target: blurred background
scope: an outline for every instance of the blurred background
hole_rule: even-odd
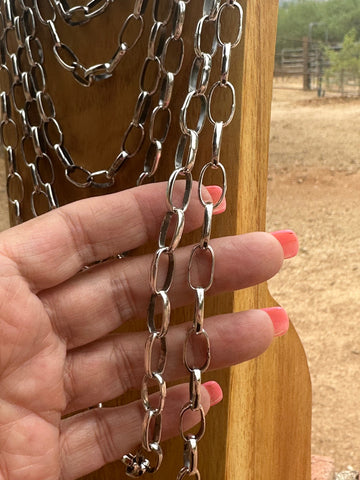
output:
[[[308,358],[313,387],[313,454],[332,457],[337,472],[350,466],[355,470],[360,470],[360,158],[360,0],[282,0],[280,4],[274,78],[268,192],[268,231],[289,227],[296,231],[300,240],[300,253],[296,259],[286,262],[280,274],[270,282],[270,290],[275,299],[286,308],[303,342]]]

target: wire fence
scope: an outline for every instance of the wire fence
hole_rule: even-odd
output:
[[[284,48],[276,55],[274,76],[276,81],[274,86],[281,86],[281,88],[291,88],[317,91],[318,96],[323,96],[327,93],[338,94],[344,96],[360,96],[360,78],[354,76],[351,72],[344,70],[338,72],[334,72],[330,61],[322,44],[309,42],[308,39],[303,39],[301,47],[291,48]],[[336,52],[340,52],[342,48],[340,44],[326,48]]]

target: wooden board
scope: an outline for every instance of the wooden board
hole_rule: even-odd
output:
[[[305,354],[295,331],[292,327],[286,338],[276,339],[269,351],[258,359],[208,376],[219,381],[225,393],[225,400],[211,412],[208,420],[207,433],[200,446],[201,472],[205,479],[280,480],[310,480],[311,387]],[[245,35],[240,47],[233,52],[231,78],[236,87],[238,106],[234,119],[224,135],[222,161],[227,168],[229,181],[227,213],[216,220],[213,236],[218,236],[265,229],[267,168],[272,82],[277,12],[277,0],[249,0],[242,2],[245,12]],[[91,170],[100,170],[111,164],[118,152],[121,135],[131,118],[134,104],[138,94],[139,59],[144,57],[146,40],[141,41],[127,61],[126,66],[120,68],[112,78],[93,88],[85,89],[75,83],[70,74],[59,67],[51,51],[48,32],[39,30],[39,36],[46,47],[45,53],[48,89],[57,107],[57,119],[61,122],[67,147],[76,161]],[[113,50],[119,27],[127,12],[131,12],[132,0],[123,0],[114,3],[102,17],[79,29],[58,25],[63,40],[73,45],[84,63],[91,64],[109,56]],[[254,288],[221,296],[207,301],[207,315],[275,304],[265,284]],[[178,439],[165,443],[166,459],[160,472],[151,478],[162,480],[175,478],[182,460],[182,442]],[[60,168],[56,168],[56,186],[61,204],[90,195],[88,190],[80,190],[65,182]],[[132,187],[142,167],[143,160],[140,156],[125,166],[112,191]],[[173,159],[179,131],[174,121],[163,156],[171,160],[162,165],[157,180],[166,180],[173,168]],[[201,1],[188,4],[185,44],[186,51],[192,51],[192,34],[196,19],[201,13]],[[173,108],[179,108],[184,98],[184,90],[192,60],[190,55],[185,58],[184,70],[176,79]],[[115,463],[85,478],[95,480],[126,479],[122,463]],[[207,126],[202,134],[201,151],[198,162],[202,165],[209,156],[212,130]],[[191,318],[191,309],[186,309],[176,314],[176,319]],[[31,217],[30,209],[26,201],[24,211],[25,217]],[[144,328],[144,320],[139,320],[135,328]],[[125,402],[134,397],[129,395],[118,402]],[[194,178],[198,178],[199,170],[198,166],[194,172]],[[147,14],[146,24],[152,23]]]

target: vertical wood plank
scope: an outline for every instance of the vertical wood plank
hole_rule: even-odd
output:
[[[246,364],[231,369],[230,384],[229,417],[228,422],[226,479],[277,479],[310,480],[311,408],[311,387],[306,358],[300,340],[292,326],[289,333],[285,338],[275,340],[271,348],[259,358]],[[278,2],[274,0],[257,0],[246,3],[246,34],[244,44],[244,69],[242,81],[242,100],[239,151],[240,163],[239,168],[237,209],[238,233],[265,228],[266,208],[266,185],[273,70]],[[236,292],[234,299],[234,309],[238,310],[275,304],[264,284],[244,292]]]

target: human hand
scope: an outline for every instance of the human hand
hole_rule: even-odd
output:
[[[131,389],[139,389],[144,372],[143,353],[146,332],[109,335],[120,325],[145,315],[151,292],[147,281],[152,255],[131,256],[79,273],[84,266],[117,253],[132,250],[157,237],[164,212],[164,184],[139,187],[116,194],[89,199],[66,206],[0,234],[0,479],[5,480],[66,480],[75,479],[118,459],[138,445],[143,413],[141,401],[115,408],[91,409],[64,419],[63,415],[75,412],[119,396]],[[254,233],[245,235],[211,240],[215,252],[221,248],[221,260],[216,265],[214,282],[209,294],[239,289],[265,281],[276,273],[281,266],[288,239],[264,233]],[[272,342],[273,336],[285,333],[288,323],[287,316],[282,309],[264,311],[258,310],[222,315],[207,319],[206,328],[211,339],[212,357],[211,368],[216,369],[245,361],[262,353]],[[177,248],[177,275],[171,290],[172,307],[178,307],[193,301],[193,292],[187,287],[187,265],[190,251],[189,247]],[[188,386],[180,385],[168,389],[163,426],[163,438],[176,435],[179,411],[188,398]],[[179,360],[188,324],[169,328],[168,338],[169,354],[165,378],[173,380],[184,376],[185,370]],[[212,382],[202,386],[202,401],[205,411],[221,399],[221,388]],[[186,230],[200,227],[203,211],[193,200],[187,212]]]

